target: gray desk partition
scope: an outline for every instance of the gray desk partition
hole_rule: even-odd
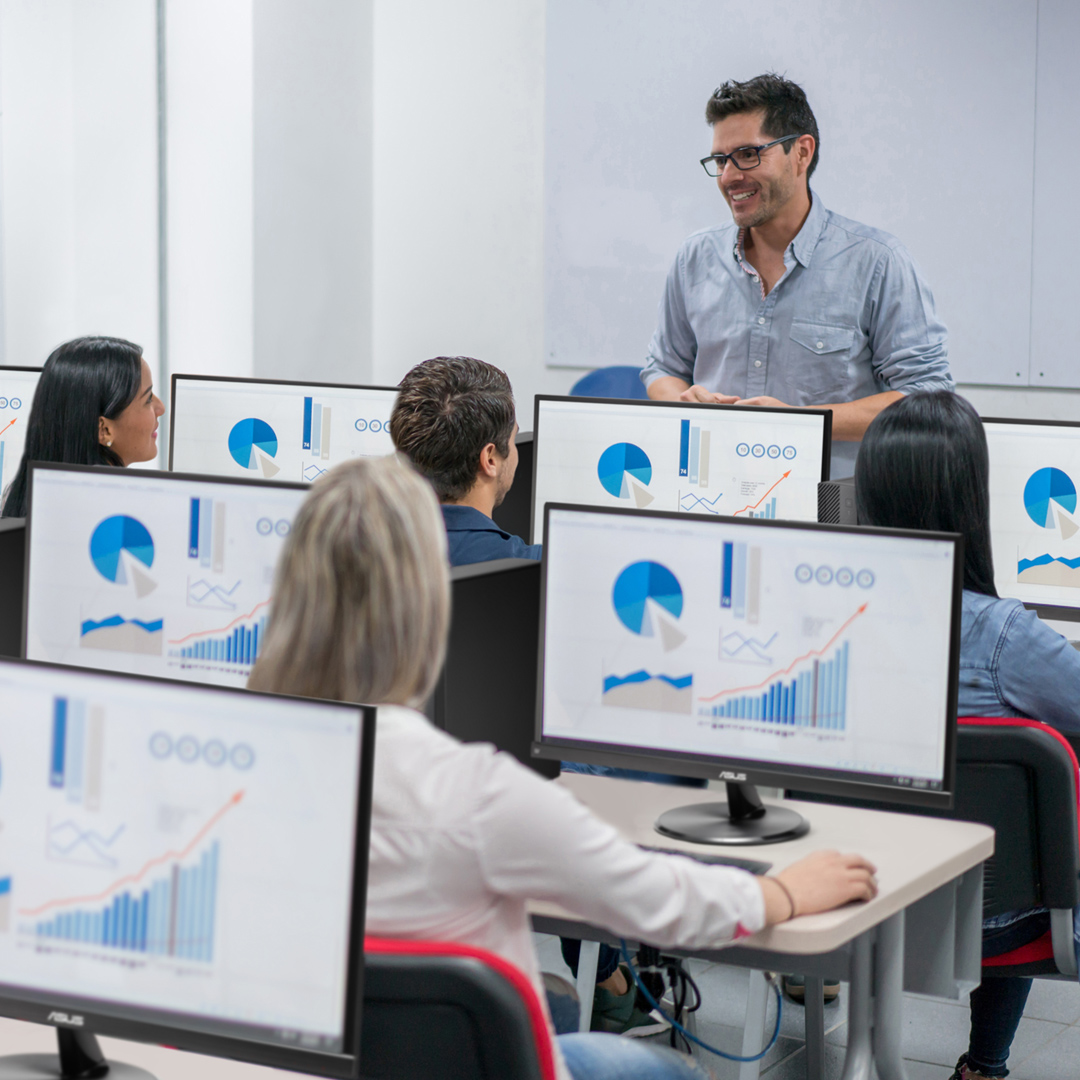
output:
[[[0,522],[0,657],[22,658],[22,633],[24,590],[25,544],[25,518],[2,518]]]
[[[426,711],[433,723],[463,742],[490,742],[547,778],[559,775],[559,762],[534,760],[530,751],[535,732],[537,661],[539,637],[540,562],[529,560],[508,559],[457,567],[452,572],[452,621],[445,665]]]

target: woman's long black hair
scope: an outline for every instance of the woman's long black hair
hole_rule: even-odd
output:
[[[996,597],[989,525],[988,451],[984,428],[976,411],[965,399],[947,391],[910,394],[883,410],[868,427],[860,448],[855,473],[859,524],[961,533],[964,537],[964,589]]]
[[[23,460],[5,495],[0,517],[24,517],[27,509],[27,463],[32,460],[80,464],[123,466],[123,462],[117,454],[99,442],[99,418],[114,419],[137,397],[142,377],[142,348],[126,340],[109,337],[82,337],[60,345],[46,360],[34,397],[27,425]]]

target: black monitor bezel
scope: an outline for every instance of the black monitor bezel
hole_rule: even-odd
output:
[[[537,701],[533,750],[535,756],[717,780],[796,788],[821,794],[942,810],[951,809],[955,791],[956,751],[963,572],[963,535],[904,529],[788,521],[781,519],[742,518],[556,503],[546,503],[545,508],[538,663]],[[839,771],[781,766],[756,761],[672,751],[667,752],[546,737],[543,732],[544,670],[547,607],[549,522],[553,510],[645,518],[665,517],[677,521],[691,520],[739,527],[747,525],[849,534],[951,541],[955,551],[953,571],[943,790],[939,791],[866,781],[864,772],[842,775]]]
[[[292,387],[315,387],[328,390],[373,390],[399,392],[399,388],[379,385],[347,384],[308,381],[208,375],[201,375],[189,373],[172,373],[170,385],[170,398],[168,472],[173,472],[174,439],[176,416],[176,391],[178,380],[197,382],[219,382]],[[270,479],[261,482],[275,482]]]
[[[823,432],[822,481],[828,480],[831,466],[832,422],[833,417],[832,408],[822,407],[758,406],[642,399],[609,398],[568,395],[553,395],[539,394],[534,397],[532,493],[529,542],[535,543],[537,525],[535,495],[539,462],[540,422],[540,402],[545,401],[568,402],[599,405],[629,405],[637,407],[684,408],[718,411],[723,410],[759,414],[818,414],[824,417]],[[661,513],[669,511],[644,511],[650,513]],[[587,506],[594,504],[577,504]]]
[[[80,473],[104,474],[143,480],[192,481],[203,483],[221,483],[247,486],[258,489],[273,488],[290,489],[306,492],[310,491],[310,484],[293,481],[258,480],[241,477],[220,477],[206,474],[171,472],[158,469],[141,469],[111,466],[72,464],[53,462],[29,461],[28,465],[27,486],[26,535],[25,541],[21,647],[22,656],[26,657],[28,641],[28,615],[32,542],[33,494],[33,482],[35,473],[39,471],[58,471]],[[145,676],[153,679],[158,676]],[[78,670],[94,670],[89,668]],[[205,684],[216,686],[221,684]]]
[[[29,988],[25,996],[10,996],[6,991],[18,988],[4,982],[0,973],[0,1015],[49,1026],[72,1027],[87,1032],[278,1068],[336,1078],[355,1078],[359,1073],[367,885],[372,807],[373,771],[377,710],[375,706],[281,694],[31,660],[0,658],[0,666],[13,665],[65,672],[88,678],[118,678],[159,686],[163,684],[193,689],[356,709],[361,725],[357,812],[344,1013],[343,1052],[334,1053],[185,1027],[184,1022],[207,1020],[197,1014],[174,1013],[127,1004],[123,1008],[138,1015],[124,1017],[102,1000],[67,997]],[[78,1024],[60,1025],[49,1017],[55,1011],[82,1018]],[[165,1022],[163,1017],[176,1018],[176,1023]]]
[[[1071,622],[1080,622],[1080,599],[1076,606],[1072,607],[1021,601],[1026,609],[1032,611],[1041,619],[1052,619]],[[1032,419],[993,417],[979,417],[984,425],[989,423],[998,424],[1073,428],[1080,429],[1080,421]]]

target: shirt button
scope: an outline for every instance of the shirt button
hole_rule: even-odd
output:
[[[821,349],[824,347],[824,343],[822,341],[818,341],[815,346],[819,349]]]
[[[763,317],[758,317],[757,321],[759,325],[760,324],[764,324],[765,322],[765,318]]]
[[[754,362],[754,366],[760,368],[762,365],[762,361],[758,360]]]

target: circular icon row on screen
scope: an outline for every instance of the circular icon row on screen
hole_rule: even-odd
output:
[[[291,523],[285,519],[280,519],[275,523],[271,519],[263,517],[259,519],[256,524],[257,532],[263,536],[269,536],[275,533],[280,537],[284,537],[288,535],[291,530]]]
[[[379,433],[384,431],[389,432],[390,425],[388,420],[369,419],[359,419],[355,421],[354,427],[359,432],[364,432]]]
[[[14,410],[21,409],[23,403],[21,398],[16,397],[8,398],[0,396],[0,410],[10,408]]]
[[[245,743],[238,743],[228,749],[221,740],[211,739],[202,744],[193,736],[185,735],[175,740],[166,732],[157,732],[151,737],[149,746],[152,756],[159,760],[165,760],[174,755],[183,763],[191,764],[201,760],[214,767],[220,767],[228,761],[235,768],[242,771],[250,769],[254,762],[255,756],[253,749]]]
[[[797,451],[794,447],[789,445],[782,447],[776,444],[767,445],[761,444],[751,444],[743,442],[736,445],[736,452],[738,456],[743,457],[752,456],[756,458],[768,457],[774,459],[782,457],[787,460],[795,459]]]
[[[876,579],[872,571],[865,569],[856,572],[847,567],[841,567],[835,570],[827,565],[822,565],[815,568],[808,564],[804,563],[797,566],[795,572],[796,579],[801,583],[807,584],[815,580],[818,584],[825,585],[835,583],[845,588],[855,584],[864,589],[870,589],[874,584]]]

